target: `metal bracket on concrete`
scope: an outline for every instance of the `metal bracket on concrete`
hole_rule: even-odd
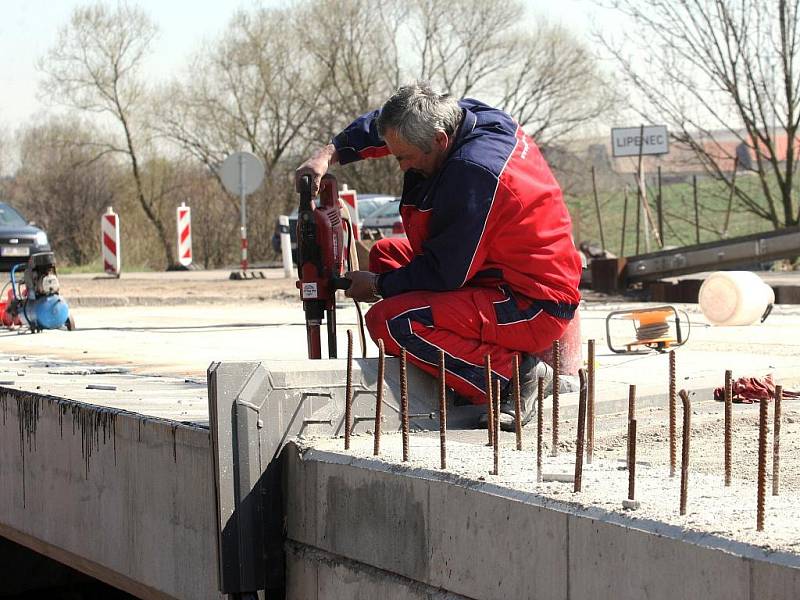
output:
[[[208,370],[209,410],[217,511],[219,587],[223,593],[241,596],[265,589],[281,597],[284,584],[284,558],[283,541],[284,509],[281,496],[282,483],[279,456],[284,445],[296,437],[343,436],[346,370],[345,360],[212,363]],[[353,434],[365,433],[374,429],[377,364],[376,359],[358,359],[353,364]],[[399,400],[399,367],[397,359],[386,359],[382,431],[396,431],[400,429]],[[436,402],[437,381],[411,366],[408,372],[409,404],[411,413],[429,413]],[[415,421],[417,429],[438,429],[438,418]]]

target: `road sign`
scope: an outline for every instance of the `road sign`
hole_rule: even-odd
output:
[[[612,156],[617,157],[647,155],[667,154],[669,150],[667,127],[655,126],[612,128]]]
[[[228,192],[240,198],[241,225],[240,229],[241,247],[241,268],[243,272],[247,272],[248,264],[247,250],[248,246],[247,237],[246,196],[254,192],[262,183],[264,176],[264,167],[261,161],[254,155],[248,152],[237,152],[227,157],[220,168],[219,174],[224,186]]]
[[[237,152],[227,157],[220,168],[219,174],[223,184],[228,192],[235,196],[248,195],[252,193],[261,185],[264,175],[264,166],[256,156],[248,152]]]

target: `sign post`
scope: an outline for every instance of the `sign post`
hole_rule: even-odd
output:
[[[177,236],[177,245],[178,261],[181,266],[188,267],[192,264],[191,212],[191,208],[183,202],[176,210]]]
[[[264,167],[260,160],[254,154],[247,152],[237,152],[227,157],[220,168],[219,174],[223,184],[228,192],[239,197],[241,221],[240,227],[241,249],[241,273],[246,277],[248,265],[248,256],[246,202],[246,196],[253,193],[262,183],[264,176]]]
[[[659,245],[663,245],[653,219],[647,199],[645,181],[643,155],[660,155],[669,153],[669,140],[666,126],[660,125],[646,126],[642,124],[638,127],[612,128],[612,157],[624,157],[629,156],[638,158],[637,173],[637,183],[640,206],[644,211],[647,223],[645,227],[645,251],[650,252],[650,226],[652,228]],[[638,247],[639,232],[637,228],[637,253]]]

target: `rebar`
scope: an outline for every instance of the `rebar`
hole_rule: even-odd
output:
[[[637,419],[629,420],[628,427],[628,500],[635,501],[635,485],[636,463],[636,452],[637,430]]]
[[[732,438],[732,370],[725,370],[724,397],[724,485],[728,488],[731,484],[731,478]]]
[[[675,477],[676,469],[676,451],[677,447],[676,432],[676,414],[677,410],[676,403],[676,361],[675,350],[669,352],[669,445],[670,467],[670,477]]]
[[[375,414],[374,437],[374,442],[373,455],[378,456],[380,452],[382,412],[383,397],[385,366],[385,348],[383,340],[378,339],[378,365],[377,380],[376,397]]]
[[[681,398],[683,406],[683,418],[681,472],[680,499],[680,515],[685,515],[686,511],[688,494],[689,474],[689,456],[691,433],[691,403],[688,394],[685,390],[680,390],[679,394]]]
[[[542,482],[542,456],[543,434],[543,410],[544,388],[544,378],[540,376],[537,381],[537,431],[536,454],[537,478],[537,482]]]
[[[446,388],[445,377],[446,373],[445,354],[443,350],[440,350],[439,359],[439,420],[440,442],[440,468],[443,470],[447,468],[446,449],[446,424],[447,420],[446,397]]]
[[[521,397],[520,383],[519,360],[519,355],[515,354],[513,358],[513,377],[512,386],[514,394],[515,414],[515,423],[516,447],[517,451],[522,451],[522,420]]]
[[[628,408],[628,422],[629,422],[635,419],[636,390],[636,385],[632,384],[629,385]]]
[[[487,421],[488,443],[489,446],[493,446],[494,415],[493,392],[492,377],[491,362],[491,358],[490,354],[486,354],[484,359],[485,377],[485,382],[487,406]]]
[[[782,403],[782,399],[783,393],[781,384],[775,386],[773,442],[773,463],[772,486],[772,496],[779,496],[780,462],[780,439]]]
[[[402,441],[402,458],[403,462],[409,461],[409,405],[407,383],[407,358],[405,348],[401,348],[400,355],[400,376],[401,398]]]
[[[553,363],[553,377],[552,386],[553,402],[552,417],[553,421],[552,432],[552,441],[551,456],[555,457],[558,453],[559,429],[559,422],[560,418],[559,407],[560,378],[559,374],[560,366],[560,344],[558,340],[555,340],[552,345]]]
[[[494,425],[493,452],[493,475],[499,475],[499,456],[500,406],[500,380],[495,380],[494,392],[495,404],[493,415],[495,420]]]
[[[588,464],[592,463],[593,457],[595,418],[595,340],[591,338],[588,342],[588,358],[587,403],[587,430],[586,459]]]
[[[582,485],[583,451],[584,453],[584,438],[586,422],[587,397],[586,374],[584,369],[579,369],[578,373],[580,385],[578,419],[577,427],[576,444],[575,469],[574,474],[574,492],[580,492]]]
[[[758,456],[757,504],[757,531],[763,531],[764,527],[765,513],[766,468],[767,443],[768,421],[768,398],[760,398],[759,423]]]
[[[345,404],[344,442],[344,449],[349,451],[350,447],[351,426],[352,416],[352,384],[353,352],[353,337],[352,332],[349,328],[346,333],[347,337],[347,354],[346,377]]]

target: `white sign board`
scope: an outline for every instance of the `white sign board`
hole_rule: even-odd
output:
[[[669,153],[667,126],[646,126],[640,127],[612,128],[612,153],[614,157],[637,156],[641,153],[643,155],[652,155],[665,154]]]

